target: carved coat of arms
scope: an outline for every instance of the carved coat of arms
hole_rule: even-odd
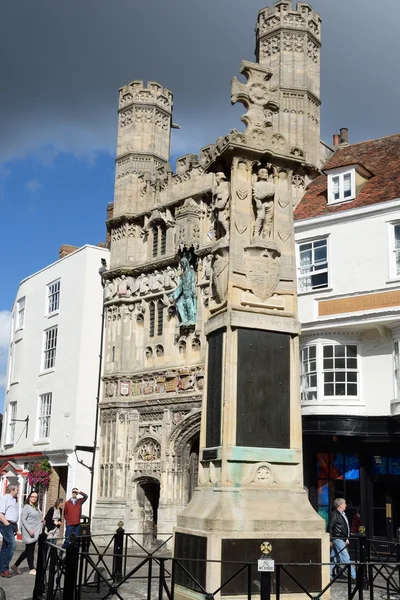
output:
[[[260,300],[265,301],[272,295],[279,281],[280,261],[280,254],[273,242],[267,244],[254,244],[245,248],[245,258],[246,274],[252,291]]]

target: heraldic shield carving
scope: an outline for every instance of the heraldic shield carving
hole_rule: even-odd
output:
[[[280,253],[276,245],[273,241],[262,242],[253,244],[245,248],[245,257],[246,275],[251,287],[252,292],[261,300],[264,301],[271,297],[279,281],[280,267]]]

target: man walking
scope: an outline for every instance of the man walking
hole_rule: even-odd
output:
[[[350,529],[349,523],[346,514],[345,516],[346,504],[346,500],[342,498],[335,498],[334,503],[335,509],[332,514],[329,525],[329,530],[332,548],[331,557],[333,557],[334,561],[342,563],[350,563],[350,556],[346,547],[349,545]],[[351,577],[354,581],[356,578],[356,573],[354,567],[351,565]],[[330,570],[331,579],[332,578],[334,565],[335,564],[331,563]]]
[[[19,514],[19,508],[17,500],[19,489],[18,485],[14,484],[7,485],[6,494],[0,498],[0,531],[3,541],[0,553],[0,576],[8,578],[12,576],[10,570],[10,563],[16,547],[15,535],[17,531]]]
[[[65,522],[66,524],[65,539],[62,547],[64,548],[68,547],[70,535],[73,533],[76,537],[80,535],[80,522],[83,504],[89,496],[75,487],[72,490],[72,496],[69,500],[65,502],[64,513]],[[78,494],[83,497],[78,498]]]

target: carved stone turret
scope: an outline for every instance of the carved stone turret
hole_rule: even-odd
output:
[[[320,120],[320,73],[321,19],[308,3],[298,1],[296,10],[292,10],[292,0],[280,0],[271,8],[265,8],[259,12],[256,30],[256,59],[259,64],[271,71],[270,86],[276,91],[280,108],[279,113],[273,114],[272,132],[282,135],[290,146],[299,148],[303,152],[306,162],[319,166]]]
[[[119,94],[117,151],[115,185],[114,216],[128,212],[133,212],[138,209],[138,199],[147,181],[152,179],[160,168],[167,167],[169,159],[171,122],[173,103],[173,97],[171,92],[156,82],[149,82],[147,87],[140,81],[133,81],[120,89]],[[144,176],[143,181],[138,181],[139,174]]]

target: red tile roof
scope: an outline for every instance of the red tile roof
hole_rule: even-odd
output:
[[[327,175],[321,174],[309,185],[301,201],[295,210],[294,217],[296,221],[313,217],[326,215],[400,198],[400,134],[350,145],[337,150],[323,167],[324,171],[352,164],[361,164],[371,172],[372,176],[364,185],[354,200],[341,204],[327,205]]]

